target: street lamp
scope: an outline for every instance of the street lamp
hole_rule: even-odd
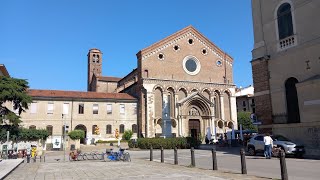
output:
[[[64,114],[62,114],[62,118],[63,128],[63,143],[64,157],[64,162],[65,160],[66,156],[65,158],[65,154],[66,146],[65,148],[66,144],[65,140],[66,134],[66,125],[64,117]]]

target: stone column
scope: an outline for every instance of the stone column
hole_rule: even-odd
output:
[[[153,122],[155,110],[154,101],[154,94],[151,92],[147,92],[147,97],[146,104],[147,108],[146,117],[146,133],[145,137],[154,137],[154,120]]]
[[[162,130],[162,135],[166,137],[171,137],[172,135],[171,127],[170,110],[170,99],[168,99],[168,95],[165,93],[163,93],[163,101],[162,118],[162,123],[163,121]]]
[[[221,118],[224,122],[225,119],[224,108],[224,101],[223,92],[220,96],[220,106]]]
[[[178,101],[178,94],[175,94],[174,96],[175,102],[174,103],[175,117],[176,118],[178,119],[179,117],[178,118],[179,110],[177,105],[176,105]]]
[[[229,116],[231,116],[231,120],[232,120],[236,128],[237,126],[237,117],[236,102],[236,97],[234,96],[230,96],[230,105],[231,109],[230,111],[231,115]]]

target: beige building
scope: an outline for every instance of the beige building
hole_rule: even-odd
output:
[[[51,139],[54,137],[62,137],[64,130],[64,125],[66,125],[66,131],[78,129],[84,130],[87,140],[90,141],[94,138],[96,140],[110,140],[115,139],[115,131],[117,128],[121,136],[125,130],[132,130],[134,133],[134,137],[137,137],[137,100],[133,97],[124,93],[108,93],[86,92],[68,91],[46,90],[29,90],[29,95],[31,95],[34,101],[29,105],[29,109],[25,112],[21,114],[22,124],[23,127],[28,128],[47,129],[50,135],[47,143],[51,143]],[[85,141],[82,138],[82,143]]]
[[[88,54],[88,90],[100,92],[124,92],[130,94],[138,99],[138,127],[139,135],[145,137],[156,137],[160,136],[173,137],[187,136],[202,137],[209,132],[213,135],[231,130],[232,126],[237,127],[235,88],[233,81],[233,59],[194,28],[189,26],[142,50],[137,53],[137,61],[138,67],[123,78],[105,77],[101,75],[102,52],[97,49],[91,49]]]
[[[275,134],[281,134],[299,143],[304,144],[308,155],[320,156],[320,68],[320,25],[316,20],[320,15],[320,1],[290,0],[252,0],[252,10],[254,33],[254,48],[252,52],[252,66],[255,95],[256,112],[258,119],[262,121],[262,125],[259,127],[261,131],[271,131]]]
[[[235,94],[236,98],[236,102],[237,112],[250,112],[254,114],[255,112],[255,108],[254,91],[254,87],[251,85],[247,87],[242,87],[236,88],[236,92]]]

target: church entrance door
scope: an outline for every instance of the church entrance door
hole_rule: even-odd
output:
[[[80,139],[80,143],[83,144],[85,143],[85,139],[87,135],[87,130],[86,126],[82,125],[84,124],[80,124],[76,126],[75,129],[76,130],[83,130],[85,134],[84,138]]]
[[[198,119],[190,119],[189,122],[189,133],[191,136],[192,137],[198,139],[200,135],[201,131],[200,133],[200,120]]]

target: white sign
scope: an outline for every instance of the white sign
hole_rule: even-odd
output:
[[[53,136],[52,139],[53,148],[55,149],[56,148],[61,148],[61,143],[62,141],[60,136]]]

